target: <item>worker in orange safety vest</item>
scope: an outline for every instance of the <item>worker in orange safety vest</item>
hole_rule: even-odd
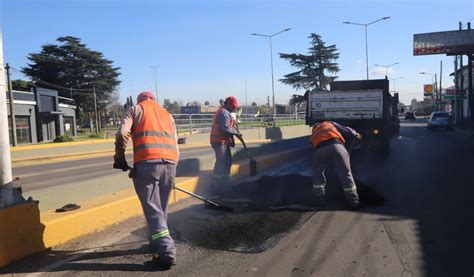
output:
[[[229,181],[230,171],[232,164],[232,157],[230,148],[235,146],[234,137],[235,136],[242,138],[242,135],[236,127],[236,122],[230,113],[235,111],[238,107],[238,100],[233,96],[229,96],[224,100],[224,105],[217,110],[212,119],[212,124],[210,138],[210,143],[215,153],[215,163],[212,176],[213,178],[211,185],[214,192],[217,192],[223,188]]]
[[[131,137],[133,144],[133,154],[134,166],[131,174],[136,192],[140,201],[148,225],[150,236],[150,244],[153,255],[153,263],[162,268],[168,268],[176,264],[176,247],[168,229],[167,220],[167,207],[170,194],[173,187],[176,173],[176,168],[179,158],[179,152],[177,142],[177,133],[174,120],[167,110],[163,108],[155,100],[155,96],[150,92],[141,92],[137,98],[137,105],[133,106],[126,112],[116,136],[114,163],[113,167],[125,171],[130,169],[125,158],[125,151],[127,143]]]
[[[338,181],[343,187],[347,201],[352,209],[356,209],[360,208],[359,198],[356,185],[352,175],[350,163],[350,157],[348,152],[345,147],[346,140],[361,139],[361,135],[351,128],[332,121],[324,121],[314,125],[312,129],[312,133],[310,137],[310,142],[313,148],[313,191],[318,199],[319,204],[326,205],[325,193],[326,183],[326,179],[323,172],[330,163],[334,166],[335,171]]]

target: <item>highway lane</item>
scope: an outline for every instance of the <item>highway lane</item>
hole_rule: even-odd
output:
[[[28,192],[41,189],[82,181],[119,173],[120,171],[112,168],[113,158],[111,154],[98,157],[59,161],[57,162],[13,167],[13,176],[21,178],[17,182],[22,188],[24,192]],[[202,146],[200,147],[180,149],[180,160],[182,161],[187,159],[205,157],[212,160],[214,153],[210,146]],[[131,166],[133,163],[132,154],[128,153],[126,158]],[[261,143],[253,143],[248,146],[257,147]]]

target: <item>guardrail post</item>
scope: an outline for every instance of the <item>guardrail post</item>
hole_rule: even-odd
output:
[[[189,114],[189,127],[190,135],[192,135],[193,126],[192,123],[192,114]]]

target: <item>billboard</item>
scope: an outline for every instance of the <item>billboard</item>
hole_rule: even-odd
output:
[[[431,84],[424,84],[424,90],[423,88],[424,94],[424,96],[432,96],[433,92],[433,85]]]
[[[474,53],[474,30],[460,30],[456,31],[452,31],[428,33],[414,34],[413,47],[413,55],[424,55],[443,54],[452,55]]]

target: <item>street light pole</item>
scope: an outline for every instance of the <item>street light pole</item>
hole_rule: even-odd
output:
[[[158,98],[157,83],[157,75],[156,68],[159,68],[159,66],[158,66],[154,65],[156,66],[151,66],[151,69],[152,67],[154,71],[155,87],[155,91],[156,101],[159,102]]]
[[[273,37],[284,32],[291,30],[291,28],[287,28],[283,30],[278,32],[271,35],[260,34],[256,33],[252,33],[251,35],[258,36],[266,37],[269,38],[270,47],[271,65],[272,85],[272,96],[273,114],[273,120],[275,120],[276,114],[275,100],[274,85],[274,79],[273,66],[272,47],[272,37]]]
[[[384,65],[376,64],[373,66],[384,67],[386,72],[385,76],[388,78],[388,68],[398,64],[400,63],[398,62],[388,65]]]
[[[400,77],[391,79],[389,79],[393,81],[393,92],[395,93],[396,92],[395,87],[395,81],[403,78],[403,76]]]
[[[366,70],[367,80],[369,80],[369,76],[368,59],[368,37],[367,32],[368,34],[367,28],[368,26],[380,21],[385,20],[390,18],[390,16],[386,17],[384,17],[371,22],[366,24],[360,23],[349,22],[347,21],[343,22],[343,24],[350,24],[354,25],[363,26],[365,29],[366,51]]]

